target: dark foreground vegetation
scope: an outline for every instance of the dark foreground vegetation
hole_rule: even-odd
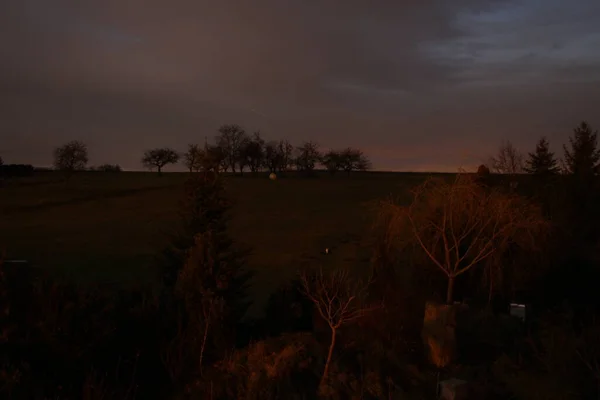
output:
[[[0,272],[0,389],[3,397],[21,399],[195,398],[206,399],[306,399],[319,397],[337,399],[434,399],[449,378],[461,379],[462,398],[485,399],[591,399],[600,396],[600,325],[597,319],[600,303],[597,288],[600,276],[599,160],[596,136],[586,124],[576,130],[566,151],[562,170],[543,139],[525,164],[529,175],[520,174],[525,162],[508,142],[490,164],[496,175],[483,165],[477,173],[429,177],[413,188],[409,202],[383,199],[373,207],[369,266],[326,269],[327,254],[298,271],[297,277],[273,292],[261,317],[244,318],[253,299],[249,294],[256,281],[255,271],[247,266],[252,251],[231,238],[228,216],[233,209],[222,172],[202,167],[189,175],[178,211],[179,220],[153,261],[160,272],[159,290],[75,285],[15,262],[3,262]],[[517,317],[511,303],[526,305],[524,318]]]

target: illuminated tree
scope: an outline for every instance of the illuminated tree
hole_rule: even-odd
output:
[[[366,307],[365,304],[370,280],[365,282],[351,278],[346,269],[337,269],[326,274],[320,268],[316,274],[304,273],[301,277],[303,292],[314,305],[318,313],[330,328],[331,338],[324,369],[321,380],[321,385],[326,381],[336,342],[338,330],[344,325],[354,322],[378,307]]]
[[[414,243],[426,256],[448,278],[446,298],[447,304],[452,304],[454,297],[454,286],[456,278],[473,268],[482,265],[501,255],[513,244],[523,248],[531,248],[548,226],[539,209],[521,197],[494,190],[489,190],[477,184],[476,180],[468,176],[459,175],[452,183],[441,179],[430,179],[415,189],[412,203],[408,208],[392,202],[385,202],[380,210],[385,224],[389,245],[405,247]]]

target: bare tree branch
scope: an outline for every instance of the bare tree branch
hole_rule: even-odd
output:
[[[336,341],[338,329],[342,326],[353,322],[363,317],[370,312],[380,307],[379,305],[373,306],[366,306],[368,289],[372,282],[372,277],[365,281],[353,279],[347,269],[338,269],[326,274],[320,268],[316,273],[312,274],[305,272],[301,275],[302,288],[305,295],[315,306],[319,314],[328,325],[331,331],[331,341],[321,382],[322,385],[327,378],[332,356]]]
[[[397,242],[399,248],[410,243],[411,237],[431,262],[439,268],[449,279],[447,301],[452,302],[452,286],[455,278],[476,266],[490,261],[495,257],[502,254],[511,243],[533,240],[549,226],[538,208],[518,196],[486,189],[477,184],[472,177],[460,174],[452,183],[441,179],[429,179],[413,191],[413,202],[407,207],[389,202],[381,207],[380,211],[385,216],[379,220],[385,222],[388,242]]]
[[[491,158],[491,165],[493,170],[498,173],[512,175],[522,173],[524,170],[524,161],[523,156],[515,146],[511,142],[507,140],[500,145],[497,155]]]

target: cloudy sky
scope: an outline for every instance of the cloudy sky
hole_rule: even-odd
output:
[[[546,135],[556,151],[582,119],[600,127],[600,0],[237,0],[5,0],[0,3],[0,155],[8,162],[49,165],[53,147],[74,138],[89,144],[91,164],[118,163],[127,169],[138,169],[142,151],[159,145],[184,150],[187,143],[211,140],[222,123],[238,123],[251,131],[260,129],[266,138],[285,138],[299,144],[304,140],[316,140],[324,148],[354,146],[365,150],[378,170],[454,170],[484,161],[505,138],[527,151],[541,135]]]

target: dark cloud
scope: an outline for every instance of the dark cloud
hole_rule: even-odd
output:
[[[212,137],[220,123],[236,122],[274,137],[285,137],[297,142],[311,138],[327,146],[356,145],[371,149],[376,168],[453,168],[479,162],[478,155],[492,150],[503,136],[529,146],[539,134],[568,135],[572,126],[598,108],[600,81],[598,48],[600,10],[595,0],[537,2],[533,0],[476,0],[339,1],[223,0],[217,1],[91,0],[9,0],[0,4],[0,118],[1,153],[9,160],[48,164],[52,147],[74,137],[90,143],[93,162],[118,162],[131,169],[139,166],[139,154],[147,147],[163,144],[183,148],[186,143]],[[576,108],[570,102],[574,95],[580,100]]]

